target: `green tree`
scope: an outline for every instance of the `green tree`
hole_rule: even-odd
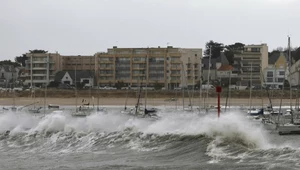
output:
[[[157,82],[155,82],[154,85],[154,89],[157,90],[161,90],[163,86],[164,85]]]
[[[36,49],[32,50],[29,50],[30,53],[47,53],[48,51]]]
[[[120,88],[125,87],[125,83],[122,81],[118,81],[115,85],[115,87],[118,89],[122,89]]]
[[[58,87],[60,83],[61,82],[51,81],[47,87]]]
[[[27,54],[22,54],[22,56],[19,56],[15,57],[15,62],[21,64],[24,68],[26,65],[26,60],[29,58],[25,55]],[[47,53],[48,51],[36,49],[32,50],[29,50],[29,53],[35,54],[36,53]]]
[[[20,64],[16,62],[12,62],[11,60],[2,60],[4,61],[0,61],[0,65],[11,65],[15,67],[20,67],[21,65]]]
[[[244,48],[245,44],[238,42],[235,43],[230,45],[226,45],[225,48],[224,53],[228,60],[230,64],[233,64],[234,60],[234,54],[238,54],[242,52]]]
[[[24,53],[22,56],[19,56],[15,57],[15,62],[21,64],[24,68],[26,65],[26,63],[25,63],[28,58]]]
[[[206,48],[204,52],[204,56],[207,57],[209,57],[210,53],[210,49],[211,47],[212,58],[216,58],[220,56],[221,52],[223,52],[224,48],[224,45],[221,43],[215,42],[212,40],[210,40],[210,41],[206,43]]]

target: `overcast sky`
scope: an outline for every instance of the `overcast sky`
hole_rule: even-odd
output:
[[[300,46],[300,0],[0,0],[0,60],[7,59],[12,59],[32,49],[43,49],[52,52],[58,52],[63,55],[92,55],[97,52],[103,51],[115,45],[119,47],[153,47],[170,45],[175,47],[198,48],[204,48],[207,41],[212,40],[226,44],[237,42],[242,42],[246,44],[253,44],[268,43],[269,51],[279,46],[287,47],[287,35],[291,35],[292,46]]]

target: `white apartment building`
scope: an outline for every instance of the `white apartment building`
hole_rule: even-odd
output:
[[[268,65],[268,48],[267,44],[262,44],[258,45],[246,45],[240,54],[235,54],[234,57],[234,69],[233,74],[237,74],[240,80],[240,83],[244,85],[244,84],[248,84],[251,80],[253,86],[254,85],[262,85],[263,83],[261,76],[262,78],[263,71]]]
[[[33,86],[42,86],[46,84],[48,85],[51,81],[54,81],[55,74],[56,72],[61,70],[61,56],[57,53],[28,53],[25,55],[29,58],[26,62],[25,73],[26,78],[24,82],[24,85]]]

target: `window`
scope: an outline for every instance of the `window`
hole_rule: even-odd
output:
[[[285,71],[279,71],[279,75],[284,75],[285,73]]]
[[[284,78],[278,78],[278,82],[284,82]]]
[[[273,72],[269,71],[267,73],[267,77],[273,77]]]
[[[273,82],[273,78],[267,78],[267,82]]]
[[[137,50],[139,49],[135,50],[135,53],[138,54],[144,54],[148,52],[145,50]],[[128,54],[130,53],[129,51]]]
[[[260,52],[260,48],[251,48],[251,52]]]

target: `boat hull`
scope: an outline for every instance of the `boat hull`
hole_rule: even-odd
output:
[[[278,126],[278,131],[279,135],[295,134],[300,134],[300,125],[297,125],[291,124],[289,125],[282,125]]]

